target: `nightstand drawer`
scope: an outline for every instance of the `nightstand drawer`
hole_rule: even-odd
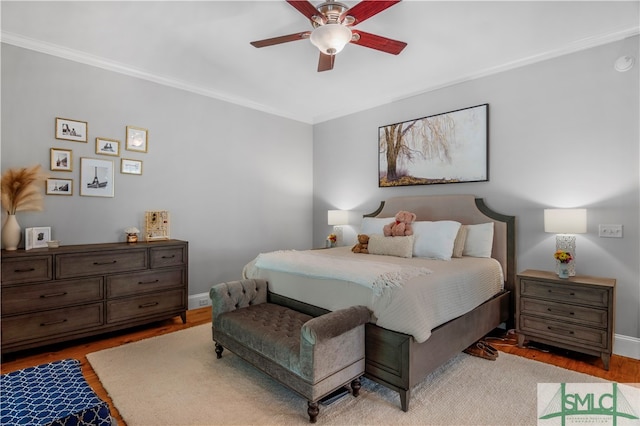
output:
[[[2,314],[7,315],[38,311],[79,304],[99,301],[103,300],[103,280],[102,277],[61,281],[2,288]]]
[[[59,334],[72,332],[76,333],[82,330],[101,326],[103,323],[103,303],[96,303],[87,305],[70,308],[65,308],[42,312],[2,318],[2,344],[5,345],[12,343],[51,337]]]
[[[608,348],[608,334],[606,330],[590,328],[572,324],[524,315],[521,315],[519,321],[520,330],[535,340],[535,335],[545,336],[551,339],[575,343],[581,345],[587,343],[592,347],[602,348],[603,349]]]
[[[529,296],[558,301],[562,301],[605,308],[609,306],[609,293],[606,288],[578,286],[580,285],[550,283],[533,280],[522,279],[520,283],[521,297]]]
[[[560,320],[566,320],[588,326],[593,326],[606,328],[608,323],[608,313],[606,309],[592,308],[576,305],[572,305],[530,298],[520,298],[520,305],[522,314],[530,314],[553,318]]]
[[[1,277],[2,284],[24,283],[51,280],[53,279],[52,256],[34,256],[26,258],[3,259],[1,267],[2,274]]]
[[[142,270],[147,268],[147,254],[145,249],[139,250],[115,251],[104,251],[97,253],[75,254],[70,254],[58,255],[56,258],[56,279],[95,275]]]
[[[107,298],[126,296],[155,291],[162,290],[174,287],[184,287],[185,283],[185,272],[183,268],[177,269],[155,271],[130,274],[115,275],[107,277]]]

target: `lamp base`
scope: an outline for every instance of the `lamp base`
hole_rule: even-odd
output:
[[[576,276],[575,268],[575,264],[576,254],[575,250],[576,244],[576,239],[575,235],[565,234],[556,234],[556,250],[562,250],[568,252],[572,255],[573,260],[567,264],[569,272],[569,276]],[[556,261],[556,273],[560,273],[560,263]]]

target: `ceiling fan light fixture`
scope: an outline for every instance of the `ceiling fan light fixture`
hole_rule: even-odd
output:
[[[319,49],[323,54],[334,55],[340,52],[346,44],[350,42],[352,37],[352,33],[350,29],[340,24],[330,23],[318,27],[313,30],[310,37],[311,43]]]

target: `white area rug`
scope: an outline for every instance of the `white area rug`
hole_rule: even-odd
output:
[[[210,324],[200,326],[90,354],[88,359],[128,425],[263,425],[308,424],[307,401],[277,383],[225,349],[222,359],[216,359]],[[537,383],[561,383],[603,382],[602,379],[504,353],[495,361],[488,361],[461,353],[441,367],[413,389],[408,412],[401,411],[398,393],[365,379],[358,398],[348,395],[328,406],[320,405],[319,425],[535,425],[537,421]]]

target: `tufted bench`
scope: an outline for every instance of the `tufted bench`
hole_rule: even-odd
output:
[[[359,378],[365,373],[365,358],[364,324],[370,321],[370,312],[365,306],[356,306],[328,313],[315,318],[279,305],[267,302],[267,281],[259,279],[249,279],[218,284],[210,289],[213,313],[212,337],[215,343],[217,358],[221,357],[225,347],[290,389],[308,399],[308,413],[310,422],[315,423],[319,412],[318,400],[351,382],[352,394],[357,397],[360,386]]]

